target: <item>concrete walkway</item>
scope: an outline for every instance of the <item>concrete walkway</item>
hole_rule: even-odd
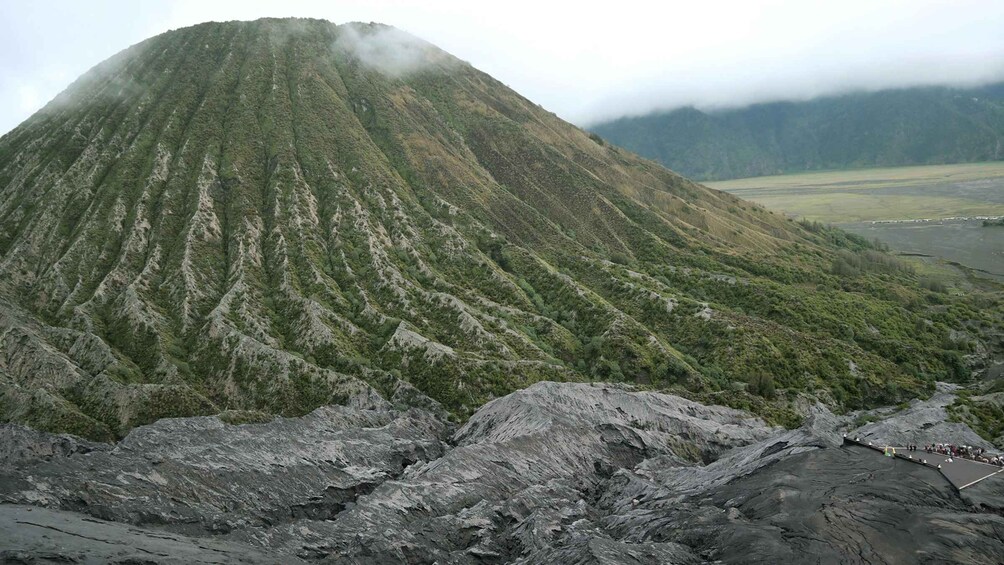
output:
[[[960,490],[1002,472],[1004,468],[984,463],[961,458],[952,458],[939,454],[925,454],[933,457],[935,463],[940,464],[942,474]],[[928,458],[928,462],[933,461]]]
[[[895,457],[938,469],[941,473],[957,490],[961,490],[994,476],[1004,472],[1004,468],[963,458],[953,458],[949,456],[937,453],[928,453],[922,450],[914,451],[909,451],[904,447],[893,447],[895,451]],[[865,447],[884,455],[885,446],[875,445],[845,437],[843,442]]]

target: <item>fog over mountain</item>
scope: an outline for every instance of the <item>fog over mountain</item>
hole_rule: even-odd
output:
[[[462,3],[448,1],[416,3],[346,1],[333,5],[320,1],[293,0],[277,4],[262,2],[145,2],[141,5],[117,0],[84,5],[61,1],[0,4],[0,132],[7,132],[54,97],[72,79],[125,46],[166,30],[210,20],[252,19],[265,16],[297,16],[325,18],[336,22],[380,20],[432,43],[481,68],[563,118],[581,125],[692,105],[705,110],[777,100],[805,100],[819,95],[920,85],[974,86],[1004,79],[1004,5],[989,1],[872,3],[857,1],[820,5],[790,1],[737,3],[733,2],[667,3],[654,7],[641,2],[621,2],[601,10],[582,10],[571,4],[516,2],[481,5],[475,10]]]
[[[687,177],[702,180],[716,180],[815,170],[995,161],[1004,158],[1004,82],[972,88],[920,87],[821,97],[802,102],[772,102],[737,108],[703,112],[692,107],[634,117],[627,117],[591,126],[591,130],[610,142],[658,162]]]

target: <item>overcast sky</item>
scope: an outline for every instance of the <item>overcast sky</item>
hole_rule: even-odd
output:
[[[0,0],[0,134],[12,129],[89,68],[127,46],[164,31],[211,20],[253,19],[266,16],[322,17],[335,22],[374,21],[394,25],[431,42],[482,69],[557,114],[577,124],[687,105],[710,108],[858,90],[927,84],[973,85],[1004,79],[1004,0],[829,1],[785,0],[638,2],[623,0],[599,2],[523,2],[348,0],[320,1],[114,0],[17,2]]]

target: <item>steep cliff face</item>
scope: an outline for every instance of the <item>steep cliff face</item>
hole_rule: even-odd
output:
[[[960,370],[942,335],[975,315],[963,300],[932,307],[910,273],[887,268],[880,253],[841,232],[801,226],[731,196],[696,185],[659,166],[602,144],[447,53],[389,27],[305,20],[265,20],[201,25],[167,33],[131,47],[90,71],[38,113],[0,140],[0,419],[107,440],[160,417],[228,413],[234,418],[259,419],[265,414],[302,415],[317,407],[375,394],[390,397],[403,380],[464,418],[484,402],[540,380],[623,380],[690,391],[724,403],[753,408],[776,422],[794,419],[787,402],[803,391],[840,408],[895,401],[930,390],[933,377]],[[829,274],[838,257],[857,258],[867,266],[853,277]]]

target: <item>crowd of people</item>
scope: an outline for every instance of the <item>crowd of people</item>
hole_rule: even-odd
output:
[[[927,453],[944,455],[955,458],[962,458],[1004,467],[1004,455],[994,455],[987,453],[984,448],[963,445],[959,446],[952,444],[937,443],[924,446]]]

